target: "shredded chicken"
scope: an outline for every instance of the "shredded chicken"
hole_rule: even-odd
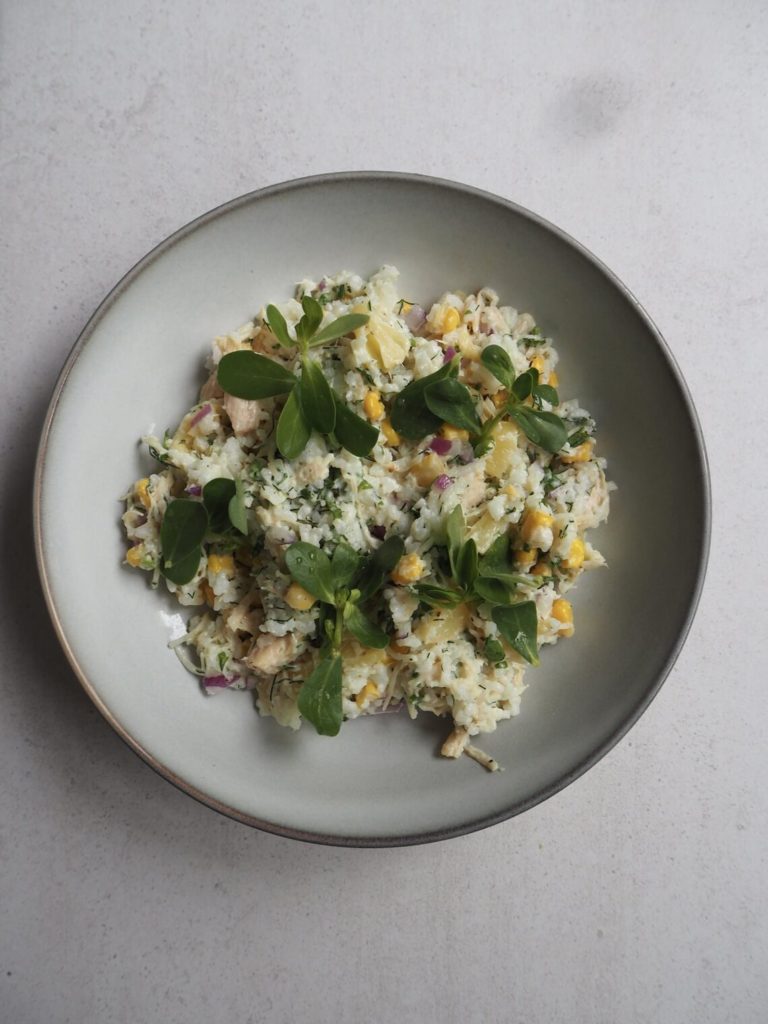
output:
[[[223,400],[223,407],[230,420],[235,435],[240,436],[253,432],[258,426],[263,417],[263,409],[258,401],[241,399],[227,394]]]
[[[496,772],[501,770],[497,761],[489,755],[480,749],[468,743],[464,750],[465,754],[487,769],[490,772]]]
[[[262,634],[254,644],[245,659],[248,665],[256,671],[266,675],[273,675],[280,669],[285,667],[294,660],[297,640],[291,635],[276,637],[270,634]]]
[[[446,757],[453,758],[458,758],[463,754],[468,742],[469,738],[468,730],[464,727],[457,727],[451,733],[445,741],[441,749],[441,754]]]

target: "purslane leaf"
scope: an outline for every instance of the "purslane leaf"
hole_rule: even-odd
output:
[[[458,503],[448,516],[446,522],[446,532],[451,573],[454,578],[458,578],[458,568],[459,558],[465,535],[465,522],[462,508]]]
[[[330,434],[334,429],[336,418],[336,406],[331,388],[320,366],[314,360],[306,359],[302,363],[302,372],[299,385],[299,400],[306,422],[321,434]]]
[[[277,307],[271,304],[266,307],[266,318],[269,328],[280,344],[286,347],[294,347],[295,341],[290,337],[285,319]]]
[[[505,388],[510,389],[515,379],[515,372],[509,354],[499,345],[490,345],[481,352],[481,360],[483,364]]]
[[[335,604],[335,594],[331,562],[326,553],[319,548],[306,542],[296,541],[288,547],[285,554],[286,565],[291,576],[295,581],[313,596],[329,604]]]
[[[379,430],[369,422],[358,416],[347,406],[337,394],[333,392],[336,415],[336,420],[334,428],[334,435],[341,446],[358,457],[362,458],[368,455],[378,440]]]
[[[452,608],[458,606],[467,596],[460,591],[428,583],[420,583],[413,587],[420,600],[431,607],[442,608]]]
[[[176,499],[168,504],[161,526],[160,537],[164,568],[170,568],[200,548],[208,528],[208,515],[203,503],[187,499]]]
[[[365,646],[377,649],[384,649],[389,644],[389,637],[385,632],[367,618],[354,603],[348,602],[344,610],[344,621],[347,628],[359,642]]]
[[[362,326],[368,322],[369,316],[366,314],[345,314],[335,320],[315,334],[311,341],[311,346],[313,347],[324,344],[343,336]]]
[[[235,482],[227,478],[217,478],[210,481],[204,486],[202,491],[203,503],[208,513],[210,530],[214,533],[224,533],[229,529],[230,523],[228,512],[229,503],[236,492]]]
[[[320,735],[334,736],[338,734],[342,723],[342,661],[339,655],[322,658],[302,686],[298,699],[298,708],[303,717],[313,724]]]
[[[302,297],[301,303],[305,315],[301,318],[302,334],[304,340],[309,341],[315,334],[323,318],[323,311],[321,306],[317,300],[310,296],[306,295]]]
[[[297,458],[305,448],[311,435],[311,429],[304,417],[297,395],[297,390],[293,390],[289,395],[279,417],[276,432],[276,444],[283,457],[290,460]]]
[[[350,584],[359,570],[362,559],[360,554],[346,542],[342,541],[337,544],[331,559],[332,585],[335,591]]]
[[[509,607],[498,607],[493,609],[492,617],[504,639],[527,661],[534,666],[539,664],[537,636],[538,620],[535,602],[529,601],[513,605]]]
[[[288,393],[292,390],[297,381],[294,375],[274,360],[249,350],[241,350],[224,355],[218,364],[217,381],[224,391],[232,396],[247,400],[256,400]]]
[[[404,551],[403,539],[395,535],[382,542],[379,548],[370,555],[366,561],[355,584],[356,588],[360,591],[360,601],[364,601],[370,598],[385,582],[389,574],[397,564]]]
[[[481,429],[481,423],[468,388],[458,380],[452,379],[446,379],[433,383],[425,389],[424,394],[425,403],[430,411],[440,419],[458,428],[467,430],[472,434],[478,434]]]
[[[235,492],[231,497],[228,504],[228,516],[231,523],[241,534],[246,535],[248,531],[246,510],[244,500],[244,488],[242,483],[239,479],[235,481]]]
[[[426,405],[424,393],[429,386],[439,381],[455,376],[458,372],[458,357],[454,359],[430,375],[410,383],[399,393],[393,403],[391,411],[391,423],[396,432],[411,440],[419,440],[427,434],[435,432],[442,422],[441,418],[431,411]]]
[[[531,441],[550,453],[555,454],[560,451],[567,439],[567,431],[562,419],[552,412],[540,411],[517,405],[509,408],[509,414],[519,425]]]
[[[199,546],[198,548],[186,556],[174,562],[173,566],[163,567],[163,573],[168,580],[178,585],[183,585],[191,581],[196,574],[199,566],[202,555],[202,550]]]

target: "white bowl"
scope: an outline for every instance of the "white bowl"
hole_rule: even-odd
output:
[[[292,837],[348,845],[396,845],[439,839],[484,827],[524,810],[564,787],[597,761],[639,717],[668,673],[689,627],[703,579],[709,532],[708,476],[701,434],[686,387],[659,333],[626,288],[588,252],[550,224],[503,199],[454,183],[408,175],[361,173],[322,176],[283,184],[235,199],[178,231],[139,262],[106,298],[82,333],[61,374],[42,433],[35,486],[35,529],[39,568],[50,613],[66,654],[90,697],[117,732],[159,773],[205,803],[248,824]],[[401,268],[404,294],[425,303],[447,288],[469,290],[488,283],[509,303],[532,313],[560,349],[562,395],[579,398],[597,417],[601,449],[617,484],[610,521],[595,537],[611,568],[584,579],[575,594],[576,635],[544,653],[540,669],[530,670],[520,715],[480,741],[506,771],[490,776],[467,758],[452,763],[437,755],[448,724],[432,717],[383,716],[346,723],[337,739],[319,738],[309,727],[294,733],[256,715],[249,693],[223,693],[207,700],[167,646],[167,615],[178,611],[166,594],[150,592],[144,575],[124,569],[119,496],[150,466],[137,441],[151,427],[174,426],[196,396],[203,358],[214,335],[239,327],[265,301],[289,294],[296,281],[345,268],[368,274],[386,262]]]

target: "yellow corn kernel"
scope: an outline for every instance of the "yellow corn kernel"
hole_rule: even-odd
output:
[[[514,499],[518,498],[520,495],[520,491],[518,487],[513,484],[509,484],[503,488],[503,491],[509,498]]]
[[[532,369],[536,369],[540,375],[544,372],[545,363],[541,356],[536,356],[531,360],[530,365]]]
[[[401,442],[400,436],[393,428],[389,419],[385,418],[380,425],[380,430],[384,437],[387,444],[391,446],[398,446]]]
[[[559,387],[559,376],[555,370],[551,370],[548,376],[547,383],[551,386],[555,388]]]
[[[518,445],[518,431],[516,425],[510,422],[501,422],[494,427],[492,433],[494,445],[487,457],[485,469],[488,476],[501,480],[509,471],[516,456]]]
[[[205,602],[209,607],[213,608],[215,599],[215,595],[212,589],[206,580],[202,580],[200,585],[201,593]]]
[[[383,418],[385,410],[379,392],[370,390],[366,394],[363,403],[363,408],[368,419],[372,421],[377,421]]]
[[[563,624],[558,632],[565,636],[570,636],[574,633],[573,620],[573,611],[571,603],[567,600],[563,598],[559,598],[553,602],[551,613],[552,617]]]
[[[539,554],[538,549],[534,548],[529,550],[519,550],[515,552],[515,559],[519,566],[527,566],[533,564],[537,559]]]
[[[440,429],[440,433],[443,438],[450,441],[460,441],[465,442],[469,440],[469,432],[463,429],[457,428],[450,424],[444,423]]]
[[[449,307],[444,311],[442,319],[442,334],[448,333],[456,329],[461,324],[461,315],[458,310],[453,307]]]
[[[434,453],[430,452],[423,456],[418,462],[413,464],[410,471],[416,481],[420,486],[425,488],[431,486],[435,479],[445,472],[446,465],[443,459]]]
[[[356,696],[355,701],[359,709],[370,700],[376,699],[379,695],[378,687],[373,680],[369,680]]]
[[[137,567],[140,565],[144,552],[144,547],[142,543],[138,543],[129,549],[126,553],[125,559],[127,563],[133,567]]]
[[[550,565],[544,561],[539,561],[531,571],[531,574],[535,576],[552,576],[552,571]]]
[[[553,516],[541,509],[527,511],[520,528],[520,534],[524,542],[529,543],[537,530],[551,528],[554,522]]]
[[[297,611],[308,611],[315,603],[315,599],[312,595],[296,582],[292,582],[288,588],[284,597],[285,602],[293,609]]]
[[[584,443],[576,447],[572,453],[561,455],[560,458],[562,462],[567,464],[582,463],[589,461],[592,451],[592,441],[585,441]]]
[[[577,570],[582,567],[585,557],[585,545],[583,540],[577,537],[573,540],[569,549],[567,557],[562,562],[563,567],[570,570]]]
[[[404,316],[410,312],[413,307],[413,303],[403,300],[401,304],[400,314]]]
[[[135,485],[135,492],[145,509],[149,509],[151,505],[151,498],[148,487],[149,482],[148,478],[141,478]]]
[[[425,567],[423,562],[417,554],[411,553],[401,557],[394,570],[391,575],[391,578],[394,583],[401,585],[406,585],[417,581],[423,575]]]
[[[505,389],[501,389],[491,396],[492,403],[498,409],[504,406],[509,398],[509,392]]]
[[[211,554],[208,559],[208,570],[213,573],[225,572],[230,574],[234,574],[234,561],[232,555],[227,554],[223,555],[219,555]]]

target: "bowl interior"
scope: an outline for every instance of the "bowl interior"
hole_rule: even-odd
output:
[[[40,468],[40,558],[53,612],[80,675],[110,720],[157,767],[204,799],[271,828],[348,842],[390,842],[452,834],[505,817],[561,787],[604,751],[638,714],[666,673],[695,603],[708,531],[706,473],[692,409],[663,345],[630,295],[580,248],[539,219],[487,195],[430,180],[380,176],[338,177],[295,184],[240,199],[184,230],[152,254],[122,283],[86,331],[55,408]],[[469,290],[489,283],[507,303],[532,313],[560,350],[561,395],[578,398],[597,416],[600,451],[609,459],[609,475],[617,484],[610,521],[592,536],[610,567],[585,577],[574,595],[576,635],[544,653],[540,670],[530,670],[521,715],[479,741],[506,769],[491,777],[470,761],[447,762],[436,754],[447,724],[424,716],[414,723],[399,715],[348,723],[333,741],[305,729],[295,734],[257,717],[248,694],[222,694],[207,700],[167,647],[169,616],[179,611],[167,598],[148,589],[145,576],[121,567],[120,495],[150,464],[137,442],[142,433],[175,425],[194,397],[211,337],[238,327],[267,299],[289,295],[296,280],[348,268],[367,275],[385,262],[400,267],[403,296],[426,303],[447,288]]]

